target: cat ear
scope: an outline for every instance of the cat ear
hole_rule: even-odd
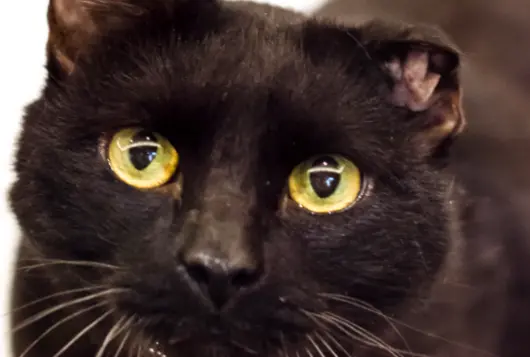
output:
[[[56,60],[59,65],[67,72],[73,71],[76,58],[92,45],[102,33],[113,27],[121,27],[127,18],[140,15],[143,9],[130,2],[122,0],[111,1],[97,0],[50,0],[48,11],[49,37],[47,45],[48,55]]]
[[[139,21],[145,21],[148,15],[153,19],[163,16],[171,15],[173,11],[179,11],[185,13],[190,10],[185,7],[193,7],[194,14],[197,7],[204,3],[215,3],[215,0],[197,0],[193,1],[185,0],[50,0],[48,12],[49,36],[47,46],[48,55],[56,61],[63,70],[69,73],[74,70],[76,59],[86,53],[92,45],[98,42],[103,36],[110,35],[111,31],[118,30],[134,26]]]
[[[385,22],[370,22],[362,27],[362,39],[370,55],[381,64],[383,71],[387,74],[391,88],[387,99],[394,105],[405,108],[414,113],[422,113],[424,118],[419,135],[417,144],[433,148],[443,143],[448,143],[462,131],[465,125],[465,119],[462,107],[462,92],[459,75],[460,63],[459,53],[443,33],[435,28],[426,26],[411,26]]]

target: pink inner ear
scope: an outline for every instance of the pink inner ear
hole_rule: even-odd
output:
[[[74,26],[79,25],[86,21],[87,15],[83,7],[83,1],[67,0],[53,0],[54,10],[57,18],[59,18],[64,25],[69,26]]]
[[[429,53],[422,51],[414,51],[408,53],[406,58],[402,60],[394,58],[385,65],[389,73],[395,81],[395,83],[391,97],[391,102],[396,105],[408,108],[413,111],[422,111],[427,109],[431,106],[435,99],[435,91],[440,79],[440,75],[429,71]]]

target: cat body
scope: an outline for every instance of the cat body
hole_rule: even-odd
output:
[[[507,164],[501,159],[488,164],[479,159],[484,127],[469,119],[470,135],[466,134],[462,95],[460,53],[436,29],[377,21],[349,26],[252,3],[219,3],[212,0],[91,1],[53,0],[49,10],[48,79],[41,97],[27,108],[16,163],[17,180],[11,192],[11,202],[23,232],[13,294],[13,340],[16,357],[180,356],[184,357],[287,356],[420,356],[443,357],[528,356],[526,342],[508,320],[519,301],[527,298],[529,293],[512,291],[529,283],[524,274],[515,274],[511,267],[529,257],[521,245],[528,241],[519,217],[495,183],[511,182],[477,174]],[[518,321],[525,327],[530,315],[522,310]],[[515,261],[510,248],[521,254]]]

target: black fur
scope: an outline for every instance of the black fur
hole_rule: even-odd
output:
[[[344,27],[265,6],[168,0],[103,36],[76,59],[74,72],[67,75],[50,50],[49,77],[42,97],[28,107],[16,162],[18,178],[11,192],[11,202],[23,231],[13,302],[14,307],[66,290],[100,286],[126,290],[64,308],[13,333],[16,357],[59,320],[99,301],[103,305],[68,321],[41,339],[26,356],[54,356],[71,338],[106,311],[113,313],[71,346],[61,356],[96,356],[109,331],[117,322],[134,321],[114,339],[105,352],[112,357],[124,340],[121,356],[150,356],[150,347],[171,357],[258,356],[268,357],[304,355],[329,356],[374,356],[407,355],[407,350],[432,356],[485,356],[502,352],[500,340],[505,314],[505,269],[494,265],[503,260],[501,242],[495,239],[484,251],[476,237],[502,217],[482,217],[456,174],[450,157],[433,156],[417,144],[425,129],[425,115],[392,106],[387,99],[392,88],[376,53],[384,39],[372,27]],[[219,220],[243,232],[254,258],[263,265],[264,273],[257,284],[241,292],[221,313],[215,312],[205,298],[191,289],[177,259],[184,246],[206,228],[214,228],[221,237],[229,231],[219,228]],[[108,134],[132,125],[159,132],[171,141],[181,156],[180,171],[184,178],[182,197],[177,201],[167,190],[139,191],[117,180],[106,163],[101,143]],[[324,216],[310,215],[285,198],[289,171],[310,156],[335,152],[351,158],[361,169],[368,188],[362,199],[348,211]],[[45,309],[98,290],[61,295],[14,312],[13,325]],[[309,318],[305,312],[337,314],[376,336],[378,343],[342,325]],[[362,302],[357,305],[324,297],[324,293],[348,296]]]

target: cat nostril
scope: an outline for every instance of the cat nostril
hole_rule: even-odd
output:
[[[186,266],[186,268],[187,272],[190,277],[199,284],[208,284],[210,280],[210,274],[206,266],[205,266],[201,264],[190,264]]]
[[[241,269],[234,272],[232,276],[231,283],[235,288],[243,288],[254,284],[258,281],[260,274],[260,269]]]

